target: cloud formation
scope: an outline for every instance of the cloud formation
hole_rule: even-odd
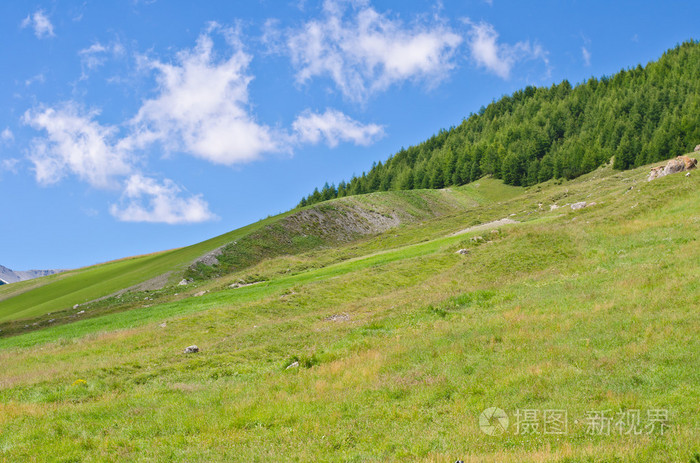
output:
[[[29,15],[22,21],[21,26],[23,29],[31,26],[33,28],[35,36],[40,39],[51,37],[55,37],[54,28],[48,17],[43,10],[37,10],[37,11]]]
[[[45,185],[54,184],[71,174],[98,189],[123,189],[123,198],[127,203],[124,208],[114,205],[109,211],[119,220],[137,222],[189,223],[210,220],[216,217],[209,211],[207,203],[198,195],[184,198],[180,196],[181,188],[166,178],[161,184],[139,173],[138,160],[134,154],[124,149],[116,127],[104,126],[95,120],[98,115],[97,111],[85,112],[72,102],[57,107],[25,112],[23,122],[45,133],[45,137],[34,138],[28,157],[33,164],[37,182]]]
[[[110,206],[110,213],[120,221],[131,222],[163,223],[170,224],[195,223],[217,219],[218,217],[210,211],[207,202],[202,199],[201,195],[195,195],[184,198],[179,196],[183,190],[171,180],[166,179],[162,182],[136,173],[127,179],[122,197],[123,206],[114,204]]]
[[[539,59],[548,67],[548,52],[538,44],[532,44],[528,41],[520,41],[513,45],[498,43],[499,35],[491,24],[482,21],[478,24],[469,22],[471,28],[468,34],[468,45],[472,58],[478,66],[482,67],[504,79],[508,79],[512,69],[517,62],[526,60]]]
[[[78,51],[78,55],[80,56],[82,70],[81,81],[87,78],[90,72],[104,65],[109,55],[116,56],[120,56],[125,54],[125,47],[118,42],[114,42],[107,45],[104,45],[99,42],[95,42],[89,47]]]
[[[217,60],[213,48],[213,40],[209,33],[201,34],[194,49],[178,52],[174,65],[155,60],[145,60],[145,65],[157,72],[159,95],[145,102],[131,122],[134,132],[127,142],[136,148],[143,148],[153,143],[159,143],[168,151],[180,150],[214,163],[228,165],[256,160],[264,153],[284,150],[282,138],[266,125],[258,123],[249,111],[248,86],[252,78],[246,71],[251,58],[243,51],[232,30],[213,25],[209,28],[224,33],[231,51],[229,58]]]
[[[288,34],[286,45],[296,72],[296,81],[302,85],[315,77],[329,77],[344,96],[351,101],[364,101],[373,93],[407,80],[426,82],[430,86],[435,85],[445,78],[454,67],[453,57],[463,38],[441,22],[406,26],[401,21],[379,13],[365,2],[359,1],[354,2],[325,0],[323,18],[307,22],[299,29]]]
[[[8,159],[3,159],[0,163],[0,171],[6,171],[10,172],[14,174],[17,174],[17,166],[20,162],[20,160],[16,158],[6,158]]]
[[[309,110],[302,112],[293,123],[293,128],[296,133],[299,142],[317,144],[323,139],[329,147],[335,147],[341,142],[351,142],[357,145],[367,146],[383,136],[385,131],[382,126],[374,124],[364,125],[337,110],[327,109],[323,114],[314,113]]]
[[[584,46],[581,47],[582,56],[585,66],[590,66],[591,62],[591,54],[589,50]]]
[[[200,195],[189,195],[170,179],[157,180],[142,173],[150,151],[159,148],[166,153],[178,151],[216,164],[231,165],[258,160],[266,153],[290,151],[299,144],[324,142],[333,148],[343,141],[366,146],[384,135],[383,127],[375,124],[363,124],[334,109],[328,109],[323,113],[315,113],[308,109],[297,116],[290,129],[274,129],[256,121],[250,110],[248,87],[253,77],[247,73],[251,58],[244,50],[235,30],[213,23],[198,37],[195,47],[177,52],[172,63],[138,56],[142,68],[154,73],[157,85],[154,97],[144,101],[134,116],[120,124],[103,125],[98,120],[99,110],[88,111],[73,101],[49,107],[41,107],[25,112],[22,121],[43,134],[33,140],[27,156],[33,166],[37,182],[45,185],[54,184],[71,174],[95,188],[122,190],[120,203],[110,206],[110,213],[119,220],[135,222],[190,223],[216,218]],[[103,45],[97,42],[79,52],[84,74],[103,65],[107,54],[124,53],[119,45]],[[214,47],[214,34],[224,38],[223,53]]]
[[[34,165],[37,183],[46,184],[56,183],[70,173],[97,188],[115,188],[117,184],[115,177],[131,174],[132,168],[128,153],[116,147],[117,128],[103,126],[94,120],[98,112],[92,111],[85,114],[73,103],[67,103],[54,108],[47,108],[26,112],[23,117],[23,122],[38,130],[46,132],[46,137],[34,138],[28,158]]]
[[[8,128],[10,127],[6,127],[0,134],[0,139],[5,142],[11,142],[14,140],[14,136],[13,132]]]

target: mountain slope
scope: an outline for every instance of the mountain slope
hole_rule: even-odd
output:
[[[331,203],[293,211],[278,215],[189,247],[143,256],[134,257],[67,272],[55,277],[37,280],[34,284],[16,288],[0,287],[0,322],[25,319],[52,313],[50,319],[55,320],[57,311],[66,311],[78,303],[84,311],[85,304],[112,295],[118,296],[126,290],[155,290],[165,287],[171,288],[171,294],[178,290],[172,286],[184,277],[204,279],[249,267],[262,260],[284,254],[294,254],[353,241],[372,236],[394,227],[448,214],[453,214],[491,202],[495,196],[509,197],[519,190],[486,180],[484,184],[486,188],[471,188],[458,191],[428,191],[396,192],[386,195],[342,199]]]
[[[700,341],[698,337],[700,289],[691,281],[700,270],[700,205],[697,200],[700,174],[675,174],[647,183],[648,168],[619,172],[607,166],[572,181],[552,182],[517,191],[509,198],[407,224],[365,239],[262,260],[251,267],[208,281],[164,301],[140,301],[137,308],[0,340],[1,396],[0,447],[7,461],[43,460],[57,454],[71,460],[214,461],[284,459],[295,461],[583,461],[612,462],[691,461],[700,440]],[[587,416],[596,411],[639,412],[641,434],[603,433],[588,433]],[[517,412],[536,409],[541,431],[543,410],[565,410],[568,418],[566,434],[517,434]],[[511,421],[503,434],[491,436],[479,429],[479,414],[492,405],[503,409]],[[474,225],[507,218],[519,223],[455,234]],[[260,283],[233,289],[228,285],[254,275]],[[199,354],[182,354],[191,343],[200,346]],[[650,417],[667,414],[650,432]],[[570,205],[584,201],[588,207],[574,210]]]
[[[61,272],[64,270],[40,270],[18,271],[14,271],[4,266],[0,265],[0,280],[7,284],[28,280]]]
[[[367,173],[336,186],[328,185],[303,199],[301,205],[314,204],[331,198],[377,191],[435,188],[468,183],[488,174],[514,185],[532,185],[554,178],[572,179],[614,159],[616,169],[626,169],[677,156],[693,149],[700,137],[700,42],[690,40],[668,51],[657,61],[618,72],[612,76],[593,77],[573,88],[567,80],[548,88],[528,87],[495,101],[448,130],[441,130],[438,134],[418,145],[403,149],[387,159],[374,165]]]

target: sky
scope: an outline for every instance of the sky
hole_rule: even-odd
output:
[[[566,78],[573,84],[658,59],[664,51],[697,36],[700,1],[561,1],[445,0],[441,1],[285,0],[209,1],[159,0],[42,0],[1,3],[0,19],[0,264],[15,270],[71,268],[192,244],[290,209],[315,188],[348,179],[398,151],[459,123],[480,107],[528,85],[549,86]]]

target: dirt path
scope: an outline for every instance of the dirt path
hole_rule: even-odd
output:
[[[447,236],[455,236],[471,232],[478,231],[486,230],[509,224],[515,224],[520,222],[509,218],[504,218],[502,219],[478,225],[472,226],[462,230],[453,233]]]

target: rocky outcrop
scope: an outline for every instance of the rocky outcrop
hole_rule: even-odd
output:
[[[650,181],[670,174],[692,170],[696,168],[698,163],[697,159],[690,158],[689,156],[683,155],[671,160],[664,166],[653,167],[647,180]]]

